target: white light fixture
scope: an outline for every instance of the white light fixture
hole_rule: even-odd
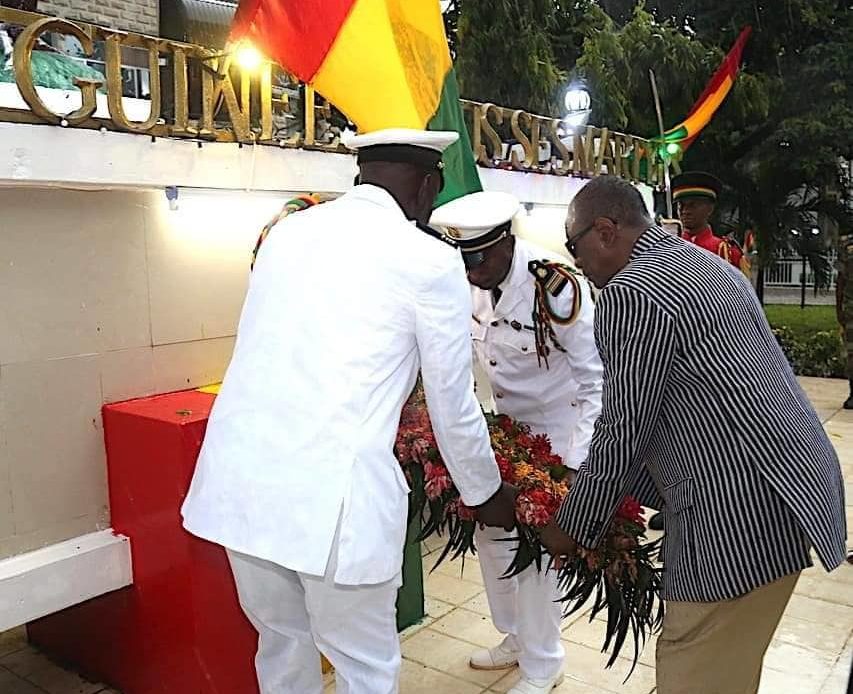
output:
[[[589,110],[591,105],[591,97],[584,84],[580,82],[573,82],[566,91],[564,97],[564,102],[567,112],[572,112]]]
[[[177,186],[169,186],[165,188],[165,194],[168,201],[170,210],[174,211],[178,209],[178,198],[179,194]]]
[[[248,43],[244,43],[237,49],[235,57],[237,63],[240,68],[249,72],[257,70],[263,61],[263,55],[252,45]]]
[[[820,233],[820,229],[816,227],[813,227],[811,230],[811,234],[815,236],[819,235]]]
[[[582,127],[587,123],[591,110],[591,97],[585,83],[580,80],[574,80],[567,88],[564,94],[563,102],[566,110],[566,114],[564,118],[564,122],[569,128],[574,129]]]

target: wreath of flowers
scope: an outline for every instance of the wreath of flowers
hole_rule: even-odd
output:
[[[556,571],[566,616],[576,612],[593,598],[590,620],[606,610],[607,623],[602,652],[612,648],[607,668],[614,664],[629,635],[633,635],[633,666],[637,661],[641,647],[649,635],[659,631],[663,619],[662,570],[656,563],[660,541],[645,542],[646,525],[640,504],[631,497],[626,497],[618,509],[601,544],[595,548],[579,548],[577,553],[563,562]],[[532,434],[529,428],[505,416],[486,413],[485,417],[501,478],[518,489],[515,508],[517,526],[516,551],[505,577],[515,576],[533,564],[540,570],[550,568],[552,560],[540,542],[538,533],[555,515],[570,488],[568,472],[560,457],[553,452],[547,436]],[[419,542],[433,535],[447,536],[447,541],[436,562],[436,567],[449,556],[454,559],[477,553],[474,539],[476,512],[464,504],[442,459],[431,425],[422,389],[418,387],[404,407],[394,450],[411,487],[410,512],[412,518],[420,516],[422,524]]]

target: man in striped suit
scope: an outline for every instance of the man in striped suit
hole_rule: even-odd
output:
[[[543,531],[543,541],[555,557],[573,552],[576,545],[596,547],[622,498],[630,492],[648,506],[664,509],[666,532],[664,549],[666,616],[657,649],[658,694],[753,694],[757,691],[763,657],[801,571],[810,565],[811,548],[829,571],[844,561],[846,530],[842,477],[838,459],[816,415],[777,344],[752,289],[743,274],[719,257],[653,226],[639,192],[622,179],[602,177],[592,181],[574,198],[566,245],[592,282],[602,289],[595,316],[595,333],[604,368],[603,402],[587,458],[553,525]],[[727,423],[729,413],[738,411],[744,426],[734,428]],[[719,355],[739,354],[737,362]]]

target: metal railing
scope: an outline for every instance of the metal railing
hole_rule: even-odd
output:
[[[803,271],[803,262],[801,256],[779,258],[765,270],[765,285],[769,287],[801,287]],[[814,273],[807,262],[805,266],[806,280],[806,286],[813,287],[815,282]],[[828,259],[832,266],[830,288],[835,286],[837,271],[834,267],[835,263],[834,253]]]

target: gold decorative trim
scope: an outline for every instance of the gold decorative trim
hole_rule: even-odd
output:
[[[267,61],[251,73],[233,66],[230,54],[183,42],[126,32],[0,7],[0,22],[24,26],[24,30],[14,43],[13,56],[14,79],[28,109],[0,108],[0,121],[16,123],[37,123],[82,128],[98,128],[157,137],[187,138],[206,141],[252,143],[338,152],[348,151],[338,142],[317,142],[315,132],[318,116],[327,120],[332,116],[329,103],[316,95],[312,86],[303,86],[307,105],[298,132],[288,139],[277,138],[274,128],[274,115],[289,110],[286,94],[280,100],[273,97],[273,73],[277,68]],[[648,140],[591,126],[570,136],[563,132],[563,121],[500,106],[461,100],[463,110],[469,119],[473,155],[482,166],[543,174],[586,177],[607,173],[655,186],[663,181],[663,166],[656,149]],[[93,53],[95,41],[106,45],[106,76],[103,81],[78,79],[73,82],[82,92],[82,107],[66,115],[52,112],[41,98],[31,76],[32,53],[40,36],[49,32],[77,37],[86,55]],[[147,51],[150,80],[151,115],[143,122],[131,121],[125,112],[122,96],[121,52],[128,47]],[[506,122],[523,152],[522,157],[500,138],[495,127]],[[98,88],[106,88],[109,118],[95,118]],[[191,65],[201,65],[201,86],[193,90],[189,77]],[[540,147],[549,142],[553,160],[540,164]],[[174,97],[167,105],[164,100],[164,83]],[[172,74],[161,73],[161,63],[165,60]]]

